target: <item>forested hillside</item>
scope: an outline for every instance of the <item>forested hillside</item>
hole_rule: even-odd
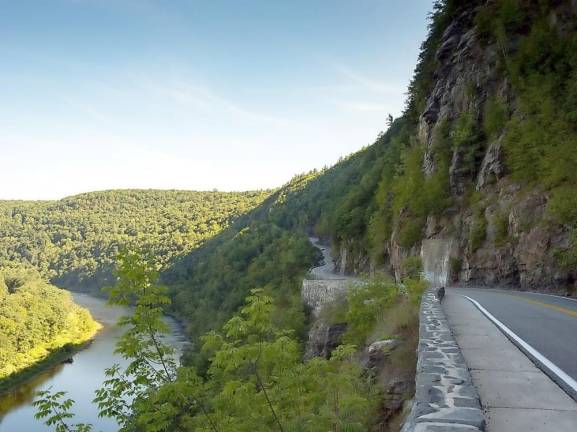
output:
[[[98,327],[88,311],[75,304],[69,292],[47,284],[34,270],[0,270],[0,389],[3,379],[32,365],[45,357],[52,352],[68,345],[77,345],[87,340],[94,335]]]
[[[174,265],[165,277],[172,286],[180,316],[191,319],[192,334],[212,325],[211,315],[220,323],[224,316],[239,306],[250,287],[268,287],[280,299],[288,290],[298,297],[299,282],[292,275],[306,270],[313,262],[312,255],[303,253],[305,234],[316,234],[333,244],[340,268],[352,274],[380,270],[401,279],[405,260],[419,254],[422,239],[439,238],[452,242],[451,278],[462,283],[501,285],[574,292],[576,245],[577,128],[575,124],[577,56],[577,8],[572,1],[502,0],[488,2],[448,0],[437,2],[431,17],[429,35],[422,47],[403,116],[392,121],[372,145],[350,156],[329,169],[298,176],[261,205],[252,215]],[[272,244],[278,253],[271,255]]]
[[[174,256],[188,252],[227,226],[231,221],[260,203],[270,192],[264,191],[238,193],[218,192],[171,191],[146,190],[115,190],[82,194],[57,201],[0,201],[0,268],[22,264],[31,266],[58,285],[75,289],[97,289],[110,282],[111,271],[118,251],[124,247],[139,248],[151,254],[160,266],[164,266]]]
[[[325,170],[299,175],[230,226],[190,253],[173,259],[160,276],[169,289],[174,314],[186,321],[197,354],[185,360],[186,367],[141,392],[133,411],[121,416],[129,427],[134,421],[142,430],[284,430],[340,430],[376,430],[383,425],[365,417],[377,414],[374,404],[383,401],[365,389],[366,377],[358,367],[359,352],[371,341],[369,334],[380,329],[366,327],[389,321],[398,324],[390,334],[381,329],[380,337],[392,334],[408,347],[410,328],[416,328],[415,307],[424,284],[418,278],[420,247],[424,239],[443,239],[451,244],[451,279],[456,282],[575,292],[577,253],[577,30],[577,4],[570,0],[440,0],[435,3],[428,35],[421,52],[403,115],[387,124],[374,143]],[[308,317],[300,298],[301,278],[320,258],[306,238],[313,234],[332,244],[340,269],[350,273],[384,273],[403,283],[402,288],[387,278],[374,278],[348,298],[343,311],[332,312],[349,325],[344,338],[355,345],[342,345],[331,359],[316,359],[308,363],[301,361]],[[410,367],[415,361],[409,354],[396,360]],[[134,258],[147,283],[147,267]],[[129,267],[124,274],[142,275]],[[200,337],[207,329],[219,329]]]

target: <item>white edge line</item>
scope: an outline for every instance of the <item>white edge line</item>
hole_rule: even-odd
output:
[[[511,293],[530,294],[534,295],[545,296],[566,300],[577,302],[576,298],[552,294],[543,293],[531,291],[524,291],[510,290],[495,288],[473,288],[471,289],[483,290],[501,293]]]
[[[575,392],[577,393],[577,381],[576,381],[543,355],[538,351],[518,336],[505,325],[484,308],[484,307],[475,300],[465,295],[462,296],[466,298],[472,303],[490,320],[504,333],[510,338],[512,339],[532,356],[552,373],[560,380]]]

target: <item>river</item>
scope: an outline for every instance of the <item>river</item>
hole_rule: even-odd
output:
[[[55,391],[66,391],[68,397],[76,401],[72,410],[76,415],[72,422],[92,423],[96,432],[117,432],[117,424],[111,419],[98,417],[96,406],[92,402],[95,390],[100,387],[105,378],[104,369],[116,363],[126,366],[127,362],[119,355],[114,353],[117,338],[122,334],[123,329],[116,325],[118,318],[131,312],[128,308],[107,305],[105,300],[81,293],[73,293],[73,297],[78,304],[90,310],[94,319],[101,323],[103,327],[96,336],[91,344],[75,355],[73,363],[59,365],[47,370],[19,387],[12,392],[0,397],[0,432],[43,432],[52,430],[33,417],[36,411],[32,404],[36,392],[51,387]],[[175,347],[177,352],[181,352],[187,342],[175,321],[166,318],[172,330],[166,341]]]

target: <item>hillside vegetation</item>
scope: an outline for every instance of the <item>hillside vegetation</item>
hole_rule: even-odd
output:
[[[8,270],[0,272],[0,389],[3,380],[23,370],[44,358],[56,350],[83,343],[94,335],[99,326],[92,318],[89,311],[75,304],[69,292],[48,284],[33,270]]]
[[[576,236],[572,231],[577,225],[576,179],[577,129],[573,119],[575,93],[577,24],[575,7],[568,1],[497,0],[492,2],[447,0],[436,2],[403,115],[391,122],[374,143],[327,169],[299,175],[239,222],[190,255],[175,262],[163,276],[172,289],[177,314],[190,322],[191,335],[196,336],[214,325],[220,325],[240,305],[251,288],[265,288],[283,313],[278,316],[295,318],[290,325],[302,330],[299,306],[300,276],[315,263],[315,253],[307,249],[305,235],[314,234],[332,243],[340,267],[348,273],[383,271],[400,280],[406,272],[406,264],[419,255],[422,239],[441,238],[452,241],[451,278],[455,281],[519,286],[529,288],[573,291],[575,278]]]
[[[143,249],[152,255],[160,266],[164,266],[172,257],[191,251],[205,240],[228,226],[231,221],[260,203],[269,193],[265,191],[236,193],[216,192],[139,190],[116,190],[83,194],[56,201],[0,201],[0,268],[22,264],[31,266],[58,285],[75,289],[99,288],[110,282],[111,270],[117,254],[124,247]]]

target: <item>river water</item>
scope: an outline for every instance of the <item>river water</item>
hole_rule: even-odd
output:
[[[44,372],[10,393],[0,397],[0,432],[46,432],[52,430],[34,418],[35,409],[32,405],[36,392],[51,387],[53,391],[66,391],[68,397],[76,401],[72,410],[76,415],[72,422],[92,423],[94,432],[112,432],[117,430],[117,424],[111,419],[98,417],[96,407],[92,402],[95,390],[100,388],[105,378],[103,370],[116,363],[126,366],[127,362],[119,355],[114,353],[116,341],[124,330],[116,325],[118,318],[131,313],[128,308],[107,305],[105,300],[79,293],[73,293],[73,297],[78,304],[90,310],[94,318],[104,326],[89,346],[75,355],[73,363],[58,365]],[[167,319],[172,331],[165,341],[174,346],[179,353],[187,343],[176,322]]]

